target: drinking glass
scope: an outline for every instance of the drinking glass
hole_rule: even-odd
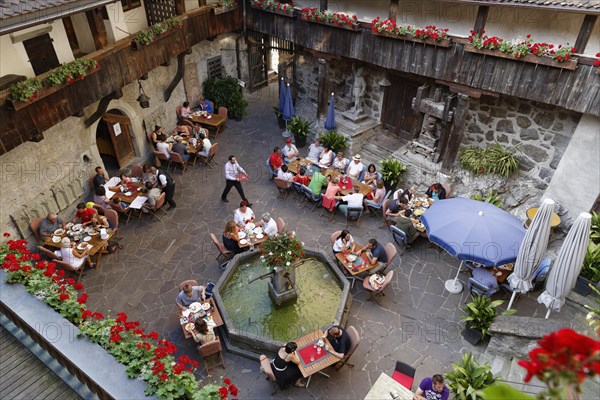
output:
[[[312,362],[316,359],[315,358],[314,354],[311,354],[310,359],[311,363]]]
[[[320,355],[322,350],[321,351],[321,347],[317,347],[317,354]]]

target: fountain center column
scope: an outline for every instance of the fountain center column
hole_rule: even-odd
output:
[[[298,296],[298,290],[295,283],[295,268],[286,269],[282,267],[278,266],[274,268],[274,272],[268,285],[269,289],[269,295],[274,303],[278,307],[295,302]]]

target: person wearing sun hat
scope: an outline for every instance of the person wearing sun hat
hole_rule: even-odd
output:
[[[360,154],[355,154],[352,159],[353,161],[349,163],[346,173],[348,175],[352,178],[354,179],[358,179],[365,168],[365,165],[361,162],[361,158]]]
[[[298,150],[294,144],[293,145],[292,140],[291,138],[287,138],[286,140],[286,144],[281,151],[281,152],[283,156],[283,160],[285,164],[288,164],[294,160],[299,154]]]

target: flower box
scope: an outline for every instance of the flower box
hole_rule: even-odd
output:
[[[360,31],[360,25],[351,25],[353,26],[345,25],[340,25],[333,23],[322,22],[311,20],[302,19],[304,20],[304,21],[312,23],[319,24],[332,27],[337,28],[343,29],[356,32]]]
[[[500,51],[482,48],[478,49],[471,44],[465,44],[465,50],[466,52],[483,54],[501,58],[510,59],[516,61],[522,61],[530,63],[538,64],[570,70],[575,70],[577,67],[578,59],[572,59],[562,62],[557,61],[550,57],[546,56],[542,56],[540,57],[533,54],[528,54],[523,57],[517,58],[510,54],[504,53]]]
[[[75,84],[79,81],[84,79],[88,76],[96,72],[101,68],[99,62],[96,67],[97,68],[87,70],[85,76],[81,79],[77,79],[71,82],[66,82],[60,85],[50,86],[43,84],[40,90],[35,94],[38,95],[28,101],[13,100],[10,96],[6,101],[9,109],[13,110],[18,111],[42,99],[59,91],[68,86]]]
[[[276,14],[287,17],[294,17],[294,12],[293,7],[290,12],[286,12],[278,9],[266,9],[255,6],[251,3],[251,8],[270,13]]]
[[[136,38],[133,39],[131,43],[134,50],[140,50],[158,41],[162,38],[169,36],[176,32],[179,29],[168,29],[159,36],[155,36],[152,41],[145,43],[141,41]]]
[[[227,6],[222,6],[212,7],[212,9],[211,11],[213,15],[217,15],[229,12],[237,9],[237,4],[233,4],[235,5]]]
[[[415,37],[411,35],[398,35],[392,34],[385,32],[373,32],[374,35],[394,39],[409,41],[431,45],[441,47],[452,47],[451,38],[444,39],[437,41],[430,38],[426,38],[424,39]]]

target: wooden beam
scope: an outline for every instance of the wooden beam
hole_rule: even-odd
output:
[[[185,53],[182,53],[177,56],[177,69],[176,73],[171,82],[167,88],[164,93],[164,101],[166,102],[169,100],[172,93],[183,77],[184,73],[185,65]]]
[[[318,61],[318,93],[317,116],[317,120],[322,116],[326,115],[327,111],[327,104],[328,96],[329,92],[327,83],[328,79],[328,74],[329,66],[325,59],[320,58],[316,61]]]
[[[75,32],[74,26],[70,16],[62,18],[62,20],[69,43],[69,44],[74,55],[80,54],[80,49],[77,38]]]
[[[324,11],[328,9],[328,0],[320,0],[319,3],[319,7],[320,11]]]
[[[399,0],[391,0],[390,2],[389,19],[395,21],[397,18],[397,14],[398,10]]]
[[[447,172],[452,168],[461,143],[464,131],[465,121],[469,105],[469,96],[462,94],[458,94],[458,99],[455,109],[454,107],[453,123],[453,127],[451,135],[448,139],[447,145],[442,163],[442,170]]]
[[[84,122],[85,127],[89,127],[106,113],[108,106],[111,100],[117,99],[121,98],[123,94],[121,89],[120,89],[102,98],[99,103],[97,109],[91,116],[87,118]]]
[[[489,12],[489,6],[479,6],[474,27],[474,29],[473,29],[476,33],[481,35],[485,28]]]
[[[205,6],[207,5],[207,1],[205,0],[198,0],[198,3],[199,7]]]
[[[598,17],[597,15],[586,15],[584,19],[574,46],[577,53],[584,53],[590,38],[591,38],[592,32],[597,21]]]
[[[178,15],[182,15],[186,13],[185,0],[175,0],[175,6],[176,14]]]
[[[102,16],[102,12],[101,8],[97,8],[85,12],[94,42],[96,50],[102,49],[108,45],[108,40],[107,33]]]

